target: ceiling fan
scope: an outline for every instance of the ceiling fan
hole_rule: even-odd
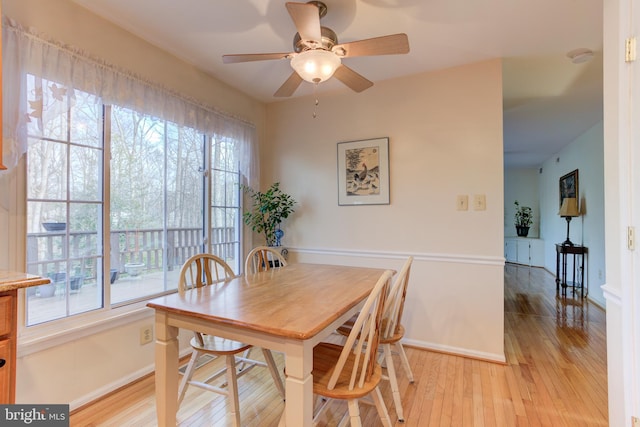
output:
[[[395,34],[339,44],[336,33],[329,28],[320,25],[320,19],[326,15],[327,7],[322,1],[310,1],[306,3],[287,2],[286,7],[298,31],[295,35],[293,40],[294,52],[284,53],[236,54],[223,55],[223,64],[279,59],[290,59],[293,72],[280,88],[275,92],[274,97],[286,97],[291,96],[303,81],[318,84],[334,76],[344,84],[356,92],[360,92],[372,86],[373,83],[342,63],[342,59],[350,57],[395,54],[405,54],[409,52],[408,36],[403,33]]]

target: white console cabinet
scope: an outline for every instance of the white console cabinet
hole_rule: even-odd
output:
[[[507,237],[505,240],[505,258],[507,262],[539,267],[544,267],[544,242],[540,239],[517,237]]]

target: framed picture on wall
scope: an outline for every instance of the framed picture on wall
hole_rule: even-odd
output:
[[[361,205],[390,204],[389,179],[389,137],[354,141],[342,142],[337,144],[338,186],[338,205]]]
[[[579,188],[578,169],[577,169],[561,177],[559,181],[559,205],[561,208],[564,198],[578,198],[579,192]]]

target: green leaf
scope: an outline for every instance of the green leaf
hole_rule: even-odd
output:
[[[267,245],[271,245],[275,243],[275,230],[281,222],[294,212],[295,201],[292,196],[281,191],[279,182],[276,182],[264,192],[257,191],[247,186],[242,185],[243,190],[248,193],[253,201],[253,205],[250,211],[243,212],[243,216],[245,224],[251,227],[254,232],[264,234]]]

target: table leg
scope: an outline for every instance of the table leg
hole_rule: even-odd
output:
[[[562,284],[561,282],[562,289],[562,293],[565,297],[566,296],[567,282],[567,254],[563,252],[562,257]]]
[[[573,254],[573,296],[577,295],[576,294],[576,286],[578,286],[578,282],[576,282],[576,270],[578,270],[578,265],[576,265],[576,254]]]
[[[285,414],[286,425],[297,427],[311,427],[313,422],[313,379],[311,374],[313,362],[313,348],[311,344],[307,342],[303,342],[300,344],[293,344],[289,345],[285,354],[285,368],[286,376],[285,387],[286,391]]]
[[[556,285],[556,291],[560,290],[559,289],[560,279],[560,252],[557,251],[556,258],[556,281],[555,279]]]
[[[581,272],[580,276],[581,282],[581,298],[584,298],[585,279],[584,260],[585,256],[584,252],[581,256]]]
[[[156,312],[155,323],[156,337],[155,360],[155,378],[156,408],[158,427],[172,427],[176,425],[177,404],[178,394],[178,368],[179,344],[177,339],[178,333],[178,328],[168,325],[166,313]]]

